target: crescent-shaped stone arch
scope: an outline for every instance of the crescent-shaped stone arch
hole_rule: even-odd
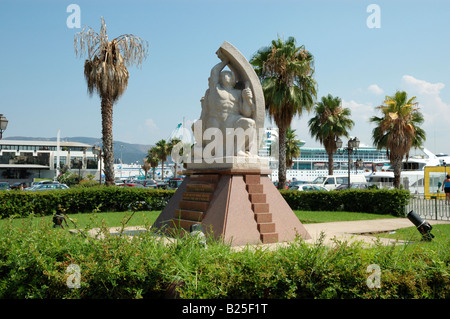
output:
[[[251,91],[252,89],[255,108],[252,117],[256,124],[256,128],[258,147],[259,150],[263,138],[265,117],[265,102],[262,87],[258,77],[248,60],[244,57],[240,51],[236,49],[233,45],[225,41],[221,46],[219,50],[229,59],[230,63],[228,66],[235,75],[239,85],[244,89],[244,83],[248,81]]]

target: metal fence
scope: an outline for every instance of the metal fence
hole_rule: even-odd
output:
[[[431,220],[443,220],[450,221],[450,202],[433,196],[429,199],[425,198],[424,195],[415,195],[410,198],[409,204],[405,206],[405,216],[413,209],[421,218]]]

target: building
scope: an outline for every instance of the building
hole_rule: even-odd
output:
[[[84,143],[60,141],[58,150],[58,141],[39,141],[17,140],[0,140],[0,181],[7,182],[11,184],[20,182],[30,184],[37,179],[55,179],[61,170],[68,170],[83,176],[90,174],[95,175],[99,180],[98,159],[94,154],[92,150],[92,146]],[[59,168],[58,165],[58,157],[59,159]]]

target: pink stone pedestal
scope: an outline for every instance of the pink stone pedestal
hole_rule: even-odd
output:
[[[270,171],[258,169],[200,169],[186,171],[186,177],[169,202],[155,222],[153,228],[161,230],[167,234],[189,231],[191,225],[195,223],[201,223],[206,236],[212,236],[234,246],[239,246],[249,244],[262,244],[291,241],[298,236],[306,240],[311,237],[269,178]]]

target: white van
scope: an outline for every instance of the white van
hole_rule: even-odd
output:
[[[311,183],[321,185],[329,190],[333,190],[337,187],[342,184],[348,184],[348,175],[327,175],[329,176],[324,176],[318,177]],[[366,183],[367,181],[365,176],[363,175],[350,175],[350,182],[353,183]]]

